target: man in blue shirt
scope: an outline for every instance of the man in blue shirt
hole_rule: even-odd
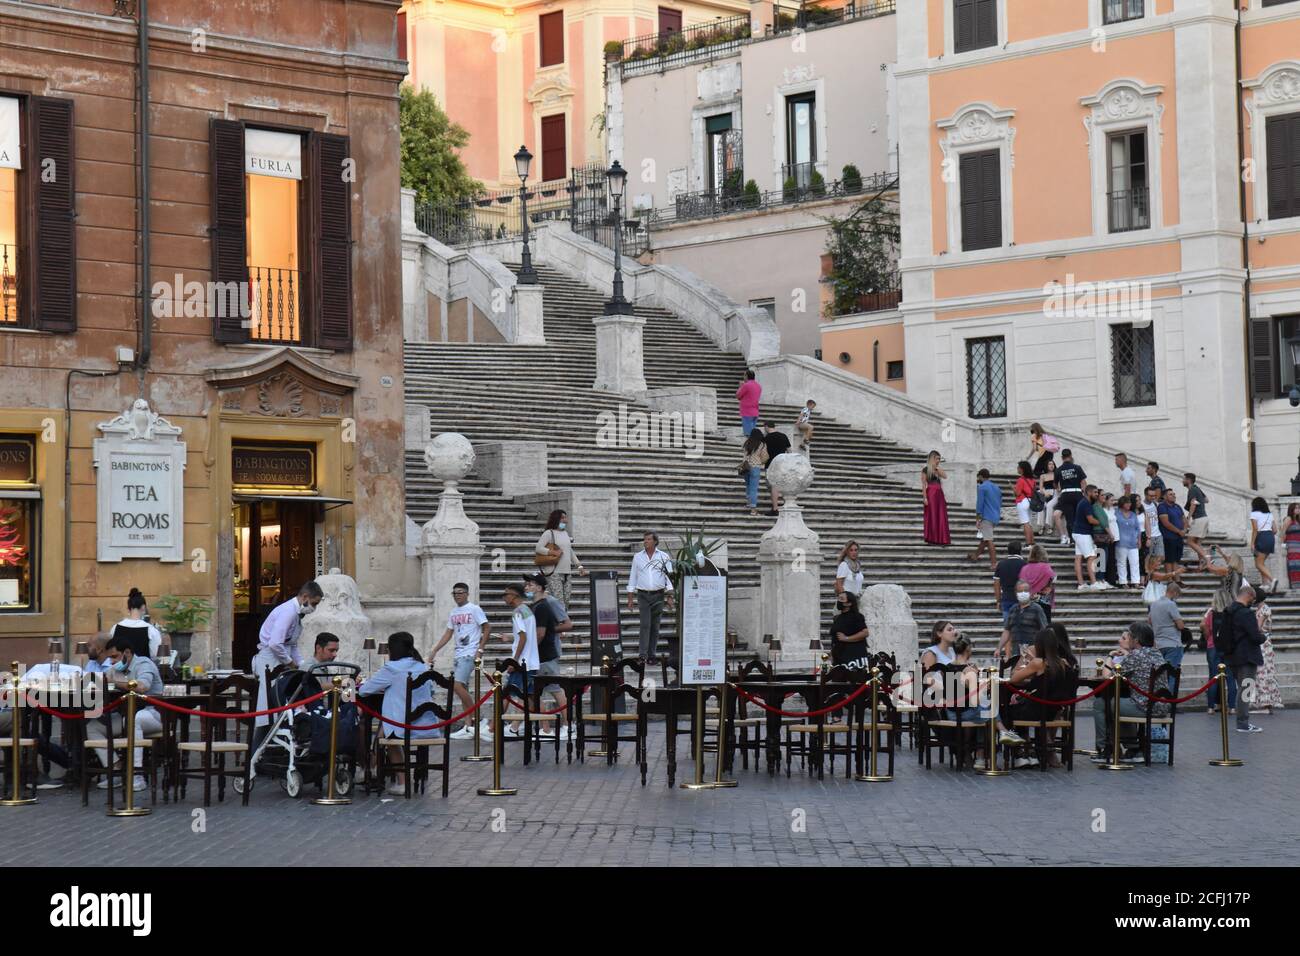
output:
[[[977,536],[978,544],[975,550],[966,556],[968,560],[976,560],[987,545],[991,570],[996,571],[997,562],[996,549],[994,541],[994,530],[1001,517],[1001,491],[992,480],[988,468],[979,471],[977,476],[979,480],[976,505],[977,517]]]
[[[1173,571],[1181,564],[1185,539],[1188,533],[1184,510],[1177,504],[1176,491],[1172,488],[1164,489],[1164,501],[1157,508],[1159,527],[1163,542],[1167,570]]]
[[[1097,583],[1095,569],[1097,551],[1092,535],[1093,527],[1100,525],[1093,512],[1093,504],[1098,498],[1098,488],[1094,485],[1088,485],[1076,508],[1071,527],[1072,536],[1075,546],[1074,569],[1079,590],[1102,590],[1108,587],[1105,582]],[[1084,584],[1083,573],[1084,562],[1086,562],[1088,584]]]

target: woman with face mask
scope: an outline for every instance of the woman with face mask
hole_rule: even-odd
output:
[[[142,695],[157,695],[163,692],[163,682],[155,663],[147,654],[147,637],[140,629],[135,628],[108,641],[107,652],[113,663],[108,670],[109,678],[118,690],[125,690],[132,679],[137,682],[136,693]],[[160,735],[162,731],[162,723],[157,709],[151,706],[137,707],[135,718],[135,740]],[[87,731],[90,738],[100,740],[106,739],[104,721],[112,720],[113,737],[120,740],[125,732],[124,708],[117,708],[114,712],[89,725]],[[143,775],[136,775],[132,788],[137,792],[145,790],[148,783]],[[143,767],[143,748],[135,748],[135,767]],[[107,762],[109,758],[106,748],[94,752]],[[106,777],[98,785],[100,789],[108,789],[110,779]],[[120,784],[120,778],[114,777],[115,784]]]
[[[582,577],[588,573],[574,551],[571,537],[568,531],[568,513],[560,508],[550,512],[546,526],[535,547],[535,563],[543,574],[551,578],[547,590],[567,608],[571,603],[571,575],[575,572]]]
[[[837,615],[831,624],[832,654],[832,663],[836,665],[845,664],[865,658],[868,652],[866,642],[868,631],[864,616],[859,612],[858,599],[856,594],[846,589],[837,594]]]

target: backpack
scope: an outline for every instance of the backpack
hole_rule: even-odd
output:
[[[1215,614],[1212,625],[1215,650],[1220,657],[1226,660],[1235,651],[1237,640],[1234,615],[1230,609]]]
[[[1059,453],[1061,450],[1061,444],[1059,439],[1052,435],[1044,434],[1042,442],[1044,451],[1047,452]]]

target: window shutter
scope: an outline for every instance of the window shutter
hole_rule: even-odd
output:
[[[1268,118],[1266,125],[1266,161],[1268,188],[1268,207],[1267,218],[1272,219],[1282,218],[1288,215],[1287,189],[1290,160],[1289,128],[1288,117],[1279,116]]]
[[[242,122],[214,118],[210,121],[211,203],[210,216],[211,282],[243,284],[239,287],[246,290],[249,277],[247,260],[244,126]],[[238,343],[249,341],[249,331],[245,319],[238,314],[222,316],[219,309],[213,317],[213,335],[215,342]]]
[[[567,157],[566,126],[564,113],[541,118],[542,162],[542,181],[551,181],[565,178],[568,174]]]
[[[981,154],[983,198],[981,212],[982,227],[981,234],[986,247],[997,247],[1002,245],[1001,218],[1002,214],[1001,203],[1000,151],[994,150]]]
[[[1276,397],[1277,392],[1276,377],[1276,364],[1274,352],[1275,336],[1275,321],[1271,318],[1250,319],[1250,357],[1253,395],[1260,399]]]
[[[992,150],[962,155],[960,162],[960,201],[962,232],[962,250],[967,251],[1000,246],[1002,242],[1001,221],[1000,167],[1000,151]]]
[[[28,170],[33,231],[28,261],[32,277],[30,302],[33,328],[54,332],[72,332],[76,330],[75,196],[73,146],[74,124],[73,100],[32,95],[28,100]]]
[[[353,346],[352,311],[350,206],[351,202],[351,185],[344,177],[344,163],[350,156],[350,137],[321,133],[311,133],[311,174],[314,199],[314,246],[313,251],[315,303],[316,343],[321,348],[349,351]]]
[[[974,44],[977,49],[996,45],[998,41],[998,31],[997,0],[975,0],[974,19]]]
[[[540,53],[539,65],[543,67],[564,63],[564,14],[562,10],[551,13],[539,15]]]
[[[953,0],[954,36],[954,52],[961,52],[975,48],[975,0]]]
[[[1284,182],[1288,184],[1287,192],[1289,196],[1289,216],[1300,216],[1300,114],[1294,114],[1288,117],[1288,156],[1285,168]]]
[[[980,214],[982,196],[981,175],[982,168],[977,154],[965,154],[960,157],[960,196],[962,243],[963,250],[983,248],[982,231],[983,223]]]

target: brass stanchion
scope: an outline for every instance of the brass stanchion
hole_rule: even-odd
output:
[[[113,808],[106,811],[108,816],[121,817],[128,817],[148,815],[152,812],[151,808],[134,806],[135,748],[135,709],[137,681],[131,680],[127,685],[126,717],[125,728],[126,774],[123,785],[125,806],[121,808]],[[111,768],[112,754],[108,753],[107,759]],[[109,775],[109,784],[111,789],[112,783],[110,768]]]
[[[703,747],[705,702],[703,685],[697,687],[695,730],[695,777],[694,782],[684,782],[680,784],[680,788],[695,790],[712,788],[714,784],[703,782]]]
[[[329,759],[327,771],[328,779],[326,796],[316,798],[311,802],[316,805],[346,805],[352,802],[350,797],[335,797],[335,782],[337,751],[337,737],[339,713],[341,702],[341,691],[342,679],[339,675],[332,678],[332,707],[331,718]]]
[[[738,782],[733,779],[723,779],[724,754],[726,738],[727,698],[727,686],[724,673],[724,682],[719,685],[719,719],[717,740],[715,777],[712,784],[712,788],[733,788],[738,786]]]
[[[1120,715],[1120,708],[1122,677],[1119,664],[1115,664],[1114,669],[1114,678],[1112,699],[1113,703],[1110,725],[1112,758],[1111,763],[1098,765],[1102,769],[1113,771],[1125,771],[1134,769],[1132,765],[1122,763],[1120,755]],[[1102,659],[1097,659],[1097,665],[1100,670],[1105,663]]]
[[[893,775],[879,775],[878,770],[878,694],[880,674],[879,666],[871,669],[872,678],[870,733],[871,737],[869,774],[856,774],[854,780],[860,782],[889,782],[893,780]]]
[[[1008,775],[1010,771],[998,768],[996,757],[998,736],[997,727],[997,718],[1000,700],[998,668],[994,666],[986,669],[990,679],[990,711],[988,723],[988,736],[986,746],[985,768],[976,771],[979,775],[992,776]]]
[[[493,786],[488,788],[478,788],[477,793],[481,796],[504,796],[517,794],[517,788],[502,788],[501,783],[501,769],[503,757],[502,682],[503,674],[499,671],[495,671],[493,677],[494,706],[493,717]]]
[[[477,711],[470,716],[474,723],[473,746],[473,754],[460,757],[462,762],[479,762],[491,760],[492,756],[480,754],[481,738],[481,721]],[[481,699],[481,674],[482,662],[481,657],[476,657],[474,664],[474,685],[473,698],[476,702]]]
[[[35,797],[23,798],[21,788],[21,765],[22,693],[20,689],[19,662],[11,661],[10,690],[13,695],[12,711],[13,715],[11,730],[11,754],[10,758],[12,787],[12,798],[0,800],[0,806],[26,806],[37,802]]]
[[[611,754],[611,738],[616,736],[613,725],[612,686],[606,685],[603,690],[606,697],[606,711],[605,715],[608,719],[604,721],[604,742],[603,748],[587,752],[587,756],[609,758]],[[610,659],[607,655],[602,657],[602,663],[600,671],[602,677],[607,677],[610,672]]]
[[[1228,698],[1226,684],[1226,666],[1221,662],[1218,666],[1217,682],[1219,694],[1221,725],[1222,755],[1221,759],[1213,759],[1208,761],[1209,765],[1228,767],[1243,766],[1242,759],[1231,758],[1229,754],[1228,731]]]

